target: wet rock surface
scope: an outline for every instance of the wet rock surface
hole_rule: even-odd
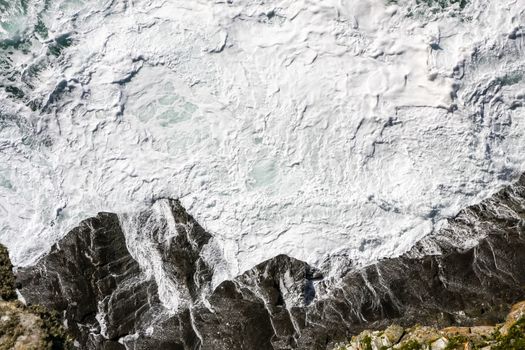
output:
[[[34,267],[18,270],[17,279],[20,292],[29,304],[38,303],[50,308],[64,313],[69,328],[83,348],[96,349],[119,349],[124,347],[117,340],[126,335],[134,332],[136,324],[144,313],[153,311],[150,305],[156,298],[155,284],[141,276],[138,263],[129,255],[116,214],[100,213],[97,217],[84,221],[53,247],[50,253]]]
[[[369,266],[351,269],[341,277],[323,278],[322,271],[303,262],[284,255],[277,256],[260,264],[231,280],[224,281],[213,290],[209,289],[211,272],[201,253],[211,236],[187,214],[177,201],[169,201],[175,221],[191,230],[178,230],[178,235],[168,244],[159,246],[177,286],[191,295],[191,303],[175,311],[166,309],[160,301],[155,280],[143,273],[127,249],[125,238],[116,215],[104,213],[85,221],[62,240],[36,266],[19,270],[17,278],[21,293],[29,303],[40,303],[63,312],[69,326],[83,349],[294,349],[327,349],[366,329],[383,329],[395,322],[404,327],[418,323],[438,327],[453,325],[468,327],[494,324],[504,319],[512,303],[525,299],[525,240],[524,230],[525,206],[525,176],[480,204],[464,209],[441,230],[423,239],[412,249],[401,257],[383,260]],[[400,337],[395,328],[387,335],[392,338]]]

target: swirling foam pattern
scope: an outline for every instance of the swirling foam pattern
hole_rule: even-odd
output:
[[[282,252],[321,267],[331,256],[345,254],[360,264],[402,253],[464,207],[487,197],[525,169],[525,112],[524,53],[525,0],[470,0],[462,10],[458,4],[434,8],[421,1],[353,0],[0,0],[0,242],[7,244],[17,265],[31,264],[74,225],[101,210],[129,214],[149,207],[160,197],[180,198],[186,208],[214,237],[215,254],[226,262],[220,265],[226,278]]]

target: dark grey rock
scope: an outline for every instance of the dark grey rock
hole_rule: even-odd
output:
[[[208,287],[213,274],[209,266],[200,255],[202,249],[210,240],[212,236],[207,232],[187,213],[178,200],[160,199],[168,208],[169,213],[168,217],[160,216],[153,210],[148,210],[139,214],[134,224],[143,228],[140,233],[150,236],[150,242],[155,242],[155,248],[161,256],[164,273],[181,291],[182,296],[186,297],[192,302],[199,298],[202,290]],[[165,238],[164,233],[168,231],[172,223],[175,227],[176,235]]]
[[[139,265],[130,257],[116,214],[100,213],[98,216],[84,221],[57,244],[52,247],[51,252],[34,267],[19,269],[17,273],[17,281],[20,292],[29,304],[41,304],[64,313],[68,328],[81,344],[83,349],[125,349],[117,341],[121,337],[134,332],[138,321],[144,313],[151,312],[150,304],[158,303],[156,293],[156,285],[141,275]],[[97,321],[97,314],[103,318]]]
[[[323,279],[322,272],[303,262],[281,254],[260,264],[231,280],[223,281],[214,291],[209,290],[212,271],[200,253],[212,237],[183,210],[178,201],[168,201],[179,233],[172,241],[160,243],[157,248],[163,257],[163,267],[179,288],[191,296],[190,304],[173,313],[164,308],[158,298],[155,281],[147,279],[129,253],[116,215],[104,213],[85,221],[68,235],[34,267],[20,270],[17,277],[21,292],[30,303],[41,303],[64,312],[69,326],[84,349],[120,349],[124,346],[129,349],[208,349],[212,350],[326,349],[366,328],[383,328],[394,321],[406,325],[417,323],[440,326],[456,324],[461,325],[491,324],[502,319],[512,303],[525,298],[525,175],[519,181],[479,204],[463,210],[441,230],[425,238],[403,256],[384,260],[362,268],[353,267],[337,278]],[[97,313],[104,316],[103,328],[96,318]],[[145,213],[142,221],[147,222],[151,213]],[[164,225],[155,225],[155,230],[163,230]]]

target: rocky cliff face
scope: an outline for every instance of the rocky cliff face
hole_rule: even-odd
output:
[[[102,348],[106,349],[121,348],[118,339],[134,331],[137,321],[146,313],[153,311],[149,304],[156,294],[155,284],[141,276],[139,265],[129,254],[116,215],[108,213],[100,213],[97,217],[84,221],[55,246],[49,254],[35,267],[18,271],[18,281],[24,298],[30,303],[41,303],[52,309],[63,312],[68,325],[77,340],[84,348],[97,349]]]
[[[20,292],[29,303],[40,303],[64,313],[68,326],[83,349],[255,349],[326,349],[366,329],[382,328],[393,322],[406,325],[418,322],[438,326],[454,324],[467,326],[494,323],[502,319],[512,303],[525,298],[525,175],[519,181],[478,205],[464,209],[442,229],[427,237],[401,257],[383,260],[362,268],[353,268],[338,278],[323,278],[322,271],[303,262],[284,255],[277,256],[260,264],[231,280],[224,281],[212,291],[211,286],[212,271],[201,253],[211,236],[186,213],[178,201],[168,200],[177,234],[157,247],[163,258],[167,275],[189,300],[175,311],[167,308],[160,300],[156,280],[141,270],[129,251],[117,215],[104,213],[83,222],[60,242],[34,267],[20,269],[17,275]]]

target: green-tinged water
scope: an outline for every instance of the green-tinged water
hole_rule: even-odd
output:
[[[9,99],[15,100],[23,103],[33,110],[39,110],[42,105],[42,96],[31,96],[34,89],[43,83],[41,75],[44,70],[48,70],[59,63],[58,57],[62,56],[65,50],[75,42],[66,25],[56,29],[56,20],[57,10],[63,15],[76,11],[80,6],[84,6],[84,1],[36,0],[0,0],[0,90],[4,91]]]
[[[429,6],[435,6],[439,7],[444,8],[451,6],[458,3],[460,8],[464,8],[467,5],[468,1],[466,0],[416,0],[417,3],[421,3],[425,4]]]

